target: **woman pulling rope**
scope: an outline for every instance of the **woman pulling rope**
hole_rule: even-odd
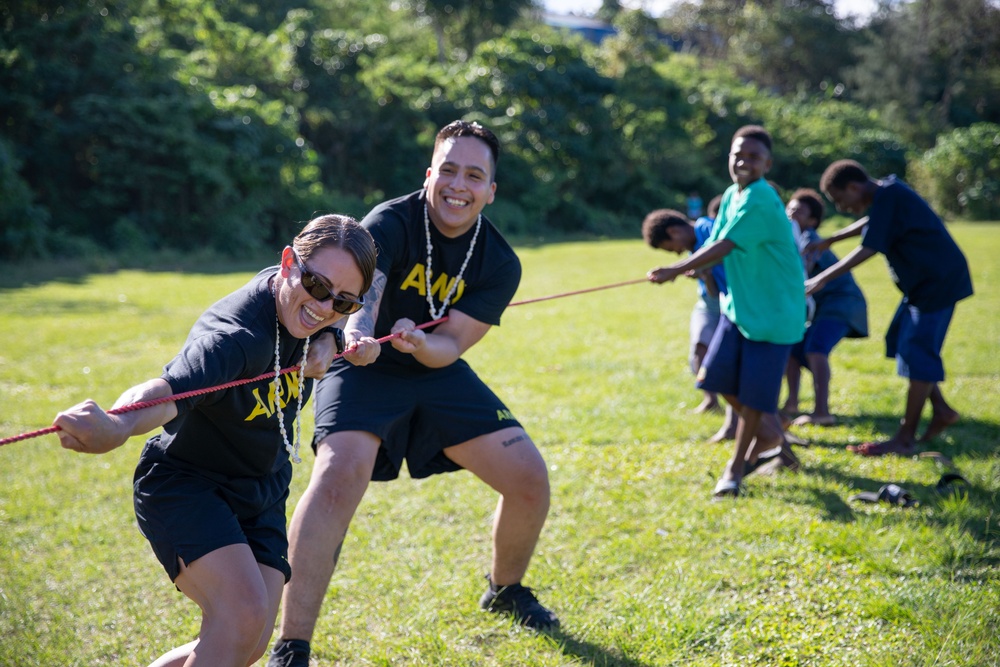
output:
[[[62,447],[82,452],[103,453],[121,446],[131,437],[163,426],[163,431],[147,440],[135,472],[134,503],[139,527],[175,585],[203,609],[199,638],[162,655],[152,665],[203,665],[243,667],[259,659],[269,642],[283,586],[290,576],[285,516],[292,460],[298,460],[300,410],[312,391],[312,377],[321,377],[337,351],[354,364],[367,362],[352,350],[333,349],[338,338],[323,334],[343,317],[360,309],[374,274],[376,253],[371,234],[347,216],[327,215],[312,220],[282,253],[280,265],[262,270],[248,284],[211,306],[195,323],[180,353],[167,364],[162,375],[129,389],[117,400],[117,407],[247,378],[265,377],[218,392],[159,403],[141,410],[110,415],[89,400],[59,414],[55,422]],[[279,371],[297,361],[302,370],[286,374]],[[309,353],[310,337],[319,341]],[[294,428],[294,445],[288,432]]]

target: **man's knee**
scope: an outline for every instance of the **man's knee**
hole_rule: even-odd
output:
[[[540,454],[536,455],[513,476],[512,483],[503,494],[507,499],[515,496],[523,503],[534,506],[547,508],[549,504],[551,493],[547,467]]]
[[[316,457],[309,485],[313,493],[318,494],[324,502],[334,504],[349,498],[353,501],[359,494],[363,495],[371,478],[378,449],[378,441],[365,438],[353,438],[340,434],[333,434],[323,439],[317,446]]]

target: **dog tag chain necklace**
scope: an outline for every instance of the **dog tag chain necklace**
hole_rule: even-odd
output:
[[[441,319],[452,297],[455,293],[462,278],[473,253],[480,229],[482,218],[481,212],[477,219],[476,228],[464,261],[447,294],[439,310],[435,308],[431,289],[432,265],[432,245],[430,229],[430,223],[427,204],[425,202],[424,213],[425,232],[427,247],[427,258],[425,275],[426,283],[426,298],[428,303],[430,314],[433,320]]]
[[[302,463],[299,454],[301,435],[301,416],[303,403],[305,370],[310,339],[307,335],[305,339],[303,354],[298,373],[298,399],[295,420],[295,441],[293,446],[289,439],[283,417],[281,404],[283,391],[280,379],[280,323],[276,313],[276,332],[275,355],[275,377],[274,381],[275,389],[275,409],[278,420],[279,428],[285,448],[294,463]],[[273,282],[271,288],[272,295],[276,294]]]

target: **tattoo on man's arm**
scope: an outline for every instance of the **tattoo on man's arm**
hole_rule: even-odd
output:
[[[367,305],[358,312],[351,316],[351,327],[365,335],[373,336],[381,299],[387,283],[387,277],[380,271],[376,271],[373,280],[372,285],[365,297]]]

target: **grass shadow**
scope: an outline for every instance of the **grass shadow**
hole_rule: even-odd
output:
[[[843,523],[850,523],[856,520],[856,516],[849,503],[839,495],[833,492],[816,489],[813,491],[816,504],[823,507],[826,519],[832,521]]]
[[[995,564],[1000,562],[1000,534],[995,525],[995,499],[991,490],[973,480],[943,485],[940,479],[931,484],[902,479],[876,479],[852,473],[839,466],[821,464],[809,466],[804,472],[841,487],[876,493],[886,484],[894,483],[901,487],[920,503],[912,508],[896,507],[883,503],[878,503],[881,507],[895,509],[901,512],[930,508],[934,510],[920,513],[923,520],[942,529],[949,528],[969,535],[995,555],[988,559]],[[853,496],[841,497],[834,492],[813,490],[817,504],[823,507],[831,519],[842,522],[854,521],[862,508],[872,506],[861,501],[850,501]],[[787,502],[801,502],[801,496],[797,491],[798,501],[789,491]],[[961,472],[953,468],[938,466],[941,472]]]
[[[549,639],[575,664],[585,665],[591,667],[652,667],[652,663],[641,662],[623,655],[611,652],[605,648],[590,642],[578,639],[568,632],[561,630],[555,630],[546,633]]]
[[[964,416],[959,422],[949,427],[944,433],[929,441],[917,443],[916,453],[927,451],[937,451],[949,457],[964,456],[976,459],[988,459],[1000,452],[1000,424]],[[898,428],[900,416],[896,414],[868,413],[870,414],[843,416],[839,417],[838,426],[845,426],[851,429],[881,433],[880,439],[888,439]],[[792,433],[807,440],[808,446],[832,449],[843,449],[849,442],[827,436],[827,429],[812,428],[809,432],[803,429],[791,430]],[[918,434],[922,433],[929,420],[926,416],[922,421]]]

